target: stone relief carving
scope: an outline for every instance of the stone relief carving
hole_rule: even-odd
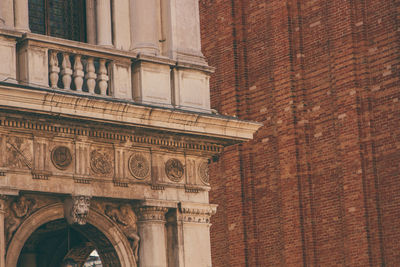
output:
[[[115,222],[117,223],[127,237],[131,244],[132,249],[134,253],[135,260],[138,261],[138,256],[139,242],[140,238],[137,231],[137,217],[131,206],[128,204],[124,204],[117,207],[110,205],[106,205],[105,214]]]
[[[11,202],[10,206],[11,212],[9,213],[10,217],[8,219],[7,217],[6,226],[6,239],[8,243],[11,239],[13,235],[20,225],[25,218],[29,215],[30,215],[36,204],[36,200],[29,198],[24,197],[26,196],[22,196],[17,199]]]
[[[184,167],[182,163],[177,159],[170,159],[166,162],[165,167],[165,171],[169,179],[174,182],[180,182],[182,179],[184,172]]]
[[[146,178],[149,174],[150,170],[150,164],[147,158],[144,156],[140,154],[133,154],[129,159],[128,165],[131,173],[136,179],[142,180]]]
[[[198,172],[201,180],[204,184],[209,185],[209,169],[208,162],[204,161],[205,162],[200,163],[198,168]]]
[[[70,151],[68,147],[62,146],[58,146],[54,148],[51,154],[51,158],[52,162],[56,168],[61,169],[59,170],[64,170],[68,168],[72,162],[72,156]]]
[[[7,165],[9,168],[28,169],[32,170],[32,140],[27,140],[27,138],[17,137],[8,137],[7,140]]]
[[[64,205],[64,214],[68,223],[70,224],[74,224],[85,225],[86,223],[90,208],[90,203],[91,197],[89,196],[72,196],[72,198],[70,199],[65,200]]]
[[[93,150],[90,155],[90,164],[92,169],[95,174],[105,175],[109,175],[112,173],[113,169],[112,157],[111,154],[110,154],[105,151],[97,150]]]

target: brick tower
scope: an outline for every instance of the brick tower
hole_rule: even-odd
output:
[[[211,202],[219,204],[219,211],[212,220],[212,254],[214,267],[231,266],[398,266],[400,259],[400,107],[399,59],[400,29],[400,0],[363,1],[319,0],[268,0],[200,0],[203,53],[216,71],[211,77],[211,105],[221,113],[264,123],[252,143],[237,145],[226,150],[224,154],[211,168]]]

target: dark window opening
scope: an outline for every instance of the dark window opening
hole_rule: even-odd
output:
[[[85,0],[29,0],[29,23],[31,32],[66,39],[83,42],[86,42]]]

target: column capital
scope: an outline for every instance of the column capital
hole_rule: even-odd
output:
[[[172,208],[177,208],[177,206],[178,202],[174,201],[168,201],[148,199],[149,200],[144,200],[137,204],[136,209],[135,209],[138,215],[139,221],[160,221],[165,222],[165,215],[171,207]]]
[[[186,202],[182,202],[180,203],[179,204],[179,210],[180,214],[179,219],[184,222],[195,223],[205,223],[209,224],[210,222],[210,217],[215,214],[217,209],[217,205],[215,204],[192,203]]]

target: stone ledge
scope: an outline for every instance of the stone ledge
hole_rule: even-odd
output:
[[[0,105],[4,108],[20,109],[26,111],[33,111],[47,114],[112,123],[125,124],[133,126],[190,134],[226,139],[234,141],[246,141],[252,139],[254,132],[258,130],[262,125],[261,123],[244,121],[231,117],[186,111],[135,104],[127,101],[98,97],[81,96],[77,94],[64,92],[61,90],[51,90],[46,88],[23,86],[4,82],[0,82]]]

